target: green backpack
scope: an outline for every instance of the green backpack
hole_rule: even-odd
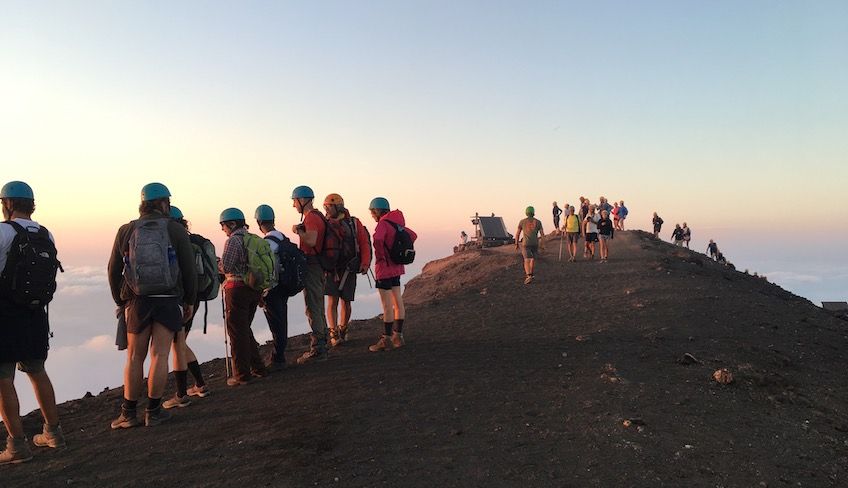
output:
[[[244,244],[247,256],[247,271],[243,278],[245,283],[251,288],[258,291],[263,291],[276,287],[278,279],[276,269],[275,257],[267,240],[250,233],[245,233],[243,237]]]

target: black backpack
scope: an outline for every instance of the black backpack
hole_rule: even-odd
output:
[[[389,250],[389,256],[392,261],[397,264],[410,264],[414,261],[416,252],[414,246],[412,238],[405,228],[394,222],[385,220],[394,227],[396,231],[394,239]]]
[[[36,309],[46,306],[52,299],[57,287],[56,282],[57,270],[63,270],[57,258],[57,251],[47,229],[41,226],[38,232],[30,232],[15,221],[5,221],[17,231],[7,256],[6,264],[0,276],[0,288],[3,296],[10,298],[13,302],[31,309]]]
[[[279,264],[278,277],[278,287],[290,297],[295,295],[304,289],[307,264],[306,258],[303,252],[285,236],[281,239],[275,236],[268,235],[264,238],[277,243],[277,255]]]

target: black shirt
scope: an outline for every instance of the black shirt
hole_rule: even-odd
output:
[[[604,235],[612,235],[613,225],[612,220],[608,218],[601,218],[597,223],[598,230],[599,234]]]

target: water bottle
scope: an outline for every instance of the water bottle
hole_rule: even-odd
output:
[[[177,262],[177,258],[175,249],[171,246],[169,246],[167,250],[168,258],[168,262],[171,267],[175,266]]]

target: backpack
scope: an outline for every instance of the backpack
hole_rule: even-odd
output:
[[[307,264],[306,258],[303,252],[293,243],[287,238],[280,239],[275,236],[265,236],[265,238],[276,243],[278,247],[276,252],[279,265],[278,280],[278,286],[286,295],[290,297],[295,295],[304,289]]]
[[[262,291],[270,289],[276,286],[277,282],[277,267],[274,255],[267,240],[246,231],[243,236],[244,245],[247,256],[247,270],[243,278],[246,285],[257,291]]]
[[[123,273],[125,281],[135,295],[140,296],[145,296],[170,293],[177,287],[180,275],[180,271],[175,250],[172,245],[168,231],[169,218],[133,220],[127,249],[124,254],[124,268]]]
[[[200,301],[207,301],[214,300],[219,294],[220,283],[217,266],[217,258],[215,248],[212,242],[200,235],[196,234],[190,234],[189,238],[194,250],[198,284],[197,291],[197,299]]]
[[[394,222],[385,220],[394,227],[396,231],[394,239],[389,250],[389,256],[392,261],[397,264],[411,264],[415,258],[415,252],[412,238],[405,228]]]
[[[342,243],[338,266],[338,271],[347,271],[355,273],[359,272],[360,267],[362,250],[359,245],[358,230],[362,225],[356,217],[349,217],[339,221],[339,226],[342,231]],[[370,244],[370,236],[368,238]]]
[[[16,233],[7,256],[6,264],[0,277],[0,288],[2,295],[9,298],[15,303],[33,309],[44,307],[51,301],[56,290],[56,280],[57,270],[63,270],[57,258],[57,250],[46,228],[41,226],[38,232],[31,232],[16,222],[10,220],[4,222],[12,226]]]
[[[316,250],[319,263],[324,271],[335,271],[339,268],[340,258],[342,250],[343,232],[340,224],[336,219],[328,220],[324,215],[317,211],[313,210],[316,214],[320,216],[324,224],[324,235],[320,251],[317,245],[312,248]]]

